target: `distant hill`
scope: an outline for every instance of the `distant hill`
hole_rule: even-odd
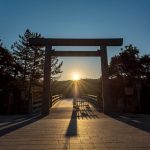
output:
[[[82,79],[78,81],[77,80],[78,90],[78,95],[80,96],[84,94],[87,94],[98,95],[99,89],[101,89],[101,87],[100,80],[98,79]],[[73,95],[74,85],[74,81],[68,80],[66,81],[54,81],[52,84],[52,95],[59,94],[61,93],[62,94],[66,97],[72,97]]]

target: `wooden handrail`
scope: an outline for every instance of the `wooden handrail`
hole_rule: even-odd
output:
[[[87,99],[87,101],[93,102],[92,103],[97,105],[97,96],[88,94],[86,95],[83,96],[83,98]]]
[[[32,111],[34,112],[41,111],[42,107],[42,97],[40,97],[35,101],[33,101],[32,106]],[[63,95],[61,94],[57,95],[53,95],[52,98],[52,105],[54,105],[58,100],[62,99]]]
[[[97,99],[97,96],[94,95],[90,95],[88,94],[89,97],[92,97]]]
[[[62,99],[63,95],[62,97],[62,94],[58,94],[60,95],[56,95],[52,96],[52,105],[54,105],[58,100]]]

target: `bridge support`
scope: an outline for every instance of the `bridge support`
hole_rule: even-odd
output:
[[[42,111],[42,115],[44,115],[44,116],[49,114],[49,108],[50,108],[52,104],[51,93],[51,88],[50,84],[51,80],[51,55],[50,53],[52,49],[52,46],[50,45],[46,45],[45,50],[45,55],[44,70],[44,74],[43,89],[43,96]]]
[[[107,47],[105,46],[100,46],[101,52],[101,62],[102,78],[102,91],[103,105],[103,109],[104,113],[112,112],[111,111],[111,107],[112,107],[110,103],[110,99],[109,88],[109,82],[108,78],[109,76],[108,72],[109,74],[108,69],[108,64],[107,51]]]

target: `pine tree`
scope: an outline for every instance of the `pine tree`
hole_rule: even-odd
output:
[[[132,80],[132,79],[136,79],[140,77],[139,70],[140,70],[139,59],[139,50],[135,47],[134,47],[131,45],[127,46],[125,46],[125,48],[120,50],[122,51],[117,55],[111,58],[110,66],[109,67],[110,75],[112,76],[123,77],[128,78]]]
[[[29,41],[30,38],[40,38],[42,37],[40,33],[34,32],[30,31],[32,30],[27,29],[24,34],[25,35],[19,35],[19,41],[15,42],[12,46],[13,54],[17,62],[21,65],[23,69],[23,73],[21,74],[23,82],[25,83],[29,83],[29,89],[28,87],[29,93],[31,89],[33,84],[43,78],[44,55],[45,51],[44,49],[40,47],[30,46]],[[52,64],[51,68],[52,72],[51,71],[52,77],[52,79],[56,78],[62,72],[61,70],[62,62],[59,63],[57,57],[54,57],[53,56],[51,65]]]
[[[20,73],[22,70],[21,66],[16,62],[13,56],[9,50],[3,47],[3,45],[0,41],[1,45],[0,43],[0,73],[2,79],[2,77],[6,77],[6,76],[11,78],[16,79],[16,78]]]

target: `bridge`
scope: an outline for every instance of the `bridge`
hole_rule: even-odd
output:
[[[92,95],[84,95],[83,97],[76,100],[76,107],[73,107],[73,98],[63,98],[62,95],[53,96],[53,104],[50,110],[50,114],[44,117],[40,113],[40,101],[33,104],[33,108],[34,112],[32,114],[26,115],[0,116],[0,150],[8,150],[12,149],[19,150],[38,150],[61,149],[87,149],[91,150],[95,149],[102,150],[137,150],[150,149],[150,127],[149,125],[150,121],[150,117],[145,115],[123,114],[117,114],[113,113],[105,115],[100,109],[96,107],[96,97]]]

